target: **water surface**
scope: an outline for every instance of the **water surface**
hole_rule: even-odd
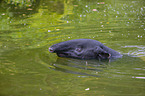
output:
[[[0,95],[3,96],[89,96],[100,96],[104,95],[109,96],[115,95],[136,96],[145,96],[145,26],[145,0],[106,0],[102,1],[98,0],[89,0],[91,1],[83,0],[39,0],[25,1],[20,2],[19,0],[2,0],[0,3]],[[79,39],[81,38],[85,38],[97,40],[101,42],[105,45],[123,54],[123,57],[115,60],[102,61],[94,60],[81,60],[69,58],[60,58],[55,54],[48,52],[48,48],[52,45],[60,42],[75,39]]]

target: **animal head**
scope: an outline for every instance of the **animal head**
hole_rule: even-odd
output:
[[[111,56],[111,54],[104,49],[104,45],[98,41],[89,39],[74,39],[76,40],[72,40],[59,43],[52,45],[49,49],[50,52],[55,53],[60,57],[76,58],[81,59],[100,59],[98,60],[103,59],[109,59]]]

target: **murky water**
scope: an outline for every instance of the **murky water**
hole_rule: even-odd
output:
[[[70,96],[100,96],[104,95],[109,96],[116,95],[120,95],[145,96],[145,26],[145,0],[128,0],[124,1],[120,0],[104,0],[106,1],[92,0],[89,1],[85,0],[39,0],[25,1],[20,2],[19,0],[4,0],[0,2],[0,96]],[[82,60],[67,58],[61,58],[52,53],[48,52],[48,48],[52,45],[60,42],[80,38],[85,38],[97,40],[101,42],[105,45],[123,54],[122,58],[115,60],[108,61],[88,60]]]

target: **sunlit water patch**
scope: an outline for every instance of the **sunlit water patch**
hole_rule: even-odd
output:
[[[145,79],[145,77],[134,77],[134,76],[131,78],[143,79]]]

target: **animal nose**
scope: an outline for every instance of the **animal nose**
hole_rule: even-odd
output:
[[[49,50],[50,52],[54,52],[53,48],[50,47]]]

